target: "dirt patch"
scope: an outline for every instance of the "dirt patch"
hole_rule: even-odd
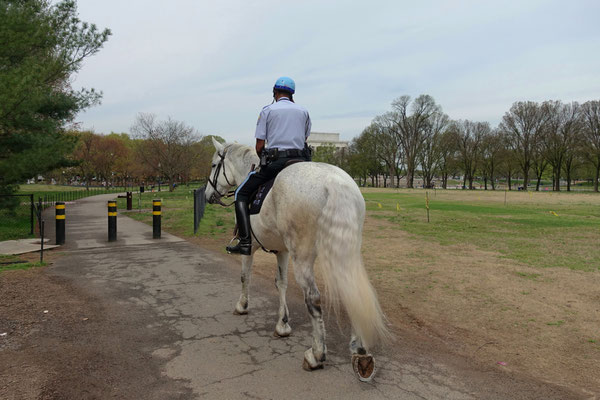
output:
[[[502,257],[499,253],[481,251],[469,245],[443,246],[414,238],[381,219],[367,218],[364,231],[363,257],[371,278],[380,295],[383,306],[390,320],[397,326],[411,324],[422,331],[440,338],[458,353],[474,358],[488,365],[493,365],[567,387],[584,395],[600,393],[600,333],[597,328],[600,324],[600,274],[562,269],[545,269],[533,268]]]
[[[125,310],[83,293],[76,287],[62,279],[49,274],[45,267],[27,270],[7,271],[0,273],[0,334],[7,334],[0,337],[0,400],[27,399],[81,399],[130,398],[160,399],[171,398],[185,398],[187,392],[161,376],[158,362],[141,350],[145,343],[159,344],[163,341],[170,341],[169,333],[158,329],[139,330],[140,326],[145,326],[145,316],[133,310]]]

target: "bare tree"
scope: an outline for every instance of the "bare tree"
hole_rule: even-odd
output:
[[[393,118],[387,113],[382,116],[376,117],[371,125],[367,128],[378,142],[377,151],[379,152],[378,157],[385,166],[391,179],[391,186],[394,186],[394,178],[396,178],[395,186],[398,187],[401,177],[401,165],[403,161],[403,152],[393,127]]]
[[[454,133],[450,130],[446,129],[439,138],[437,145],[439,157],[436,168],[441,176],[443,189],[447,189],[448,177],[457,170],[457,151],[458,151]]]
[[[402,148],[406,167],[407,187],[414,188],[414,177],[418,161],[417,157],[423,145],[423,140],[427,132],[431,117],[437,113],[441,113],[441,107],[437,105],[432,97],[428,95],[421,95],[411,103],[410,96],[403,96],[393,101],[392,104],[393,111],[386,114]]]
[[[449,123],[448,116],[440,112],[436,112],[431,115],[424,134],[422,148],[418,155],[418,160],[420,164],[423,177],[423,183],[425,188],[429,188],[433,187],[432,181],[442,160],[443,152],[441,138]]]
[[[496,128],[484,135],[481,144],[481,167],[484,177],[484,187],[487,191],[487,184],[489,179],[492,187],[492,191],[496,189],[495,182],[502,158],[504,147],[503,140],[500,133]]]
[[[138,148],[139,155],[143,162],[152,168],[159,178],[167,178],[169,185],[169,190],[172,191],[174,187],[173,183],[180,177],[186,175],[186,169],[192,165],[194,156],[192,145],[196,136],[195,129],[182,122],[176,121],[169,118],[164,121],[158,121],[154,114],[139,113],[131,130],[135,138],[143,139]]]
[[[582,105],[582,115],[584,150],[583,152],[586,158],[595,168],[594,191],[599,192],[600,168],[600,101],[595,100],[593,101],[588,101]]]
[[[501,129],[509,135],[511,145],[514,151],[523,173],[523,189],[526,191],[529,183],[529,173],[532,166],[535,150],[545,125],[548,119],[548,113],[546,109],[535,102],[528,101],[514,103],[509,111],[505,114],[501,123]]]
[[[464,188],[468,179],[469,184],[468,189],[474,189],[473,184],[475,173],[479,165],[481,157],[481,145],[484,137],[490,134],[491,130],[488,122],[474,122],[467,120],[453,122],[451,130],[454,132],[460,154],[460,161],[464,173],[463,186]]]
[[[560,184],[561,174],[567,155],[573,152],[574,149],[578,147],[577,142],[578,133],[581,128],[581,108],[577,102],[569,104],[564,104],[559,101],[548,101],[543,104],[547,108],[549,115],[548,121],[545,127],[541,143],[543,148],[544,155],[548,162],[552,166],[553,176],[553,191],[560,191]]]

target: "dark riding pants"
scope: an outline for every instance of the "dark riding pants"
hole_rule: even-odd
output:
[[[235,198],[236,202],[244,202],[249,203],[251,195],[259,188],[259,186],[276,177],[279,172],[283,169],[288,161],[295,159],[308,160],[302,157],[282,157],[261,168],[258,172],[253,171],[249,174],[245,181],[240,184],[235,193]]]

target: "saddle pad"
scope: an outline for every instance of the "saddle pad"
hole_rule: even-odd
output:
[[[250,209],[250,215],[257,214],[259,213],[265,198],[272,187],[275,179],[271,179],[271,180],[261,185],[255,193],[251,198]]]

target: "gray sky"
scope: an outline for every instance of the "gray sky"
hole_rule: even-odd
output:
[[[431,94],[451,118],[487,121],[495,126],[514,101],[558,99],[567,102],[600,99],[600,2],[596,0],[550,1],[451,1],[433,0],[411,1],[256,1],[250,0],[218,1],[78,0],[80,19],[112,30],[113,34],[98,55],[87,60],[74,83],[74,87],[92,87],[104,92],[103,103],[77,116],[83,127],[101,133],[128,132],[138,112],[152,112],[163,118],[171,117],[193,126],[202,134],[217,134],[228,140],[251,144],[259,111],[271,101],[271,89],[277,77],[287,75],[296,81],[295,101],[309,109],[313,123],[313,131],[339,132],[346,141],[358,135],[375,116],[388,111],[392,100],[405,94],[415,97],[421,94]]]

